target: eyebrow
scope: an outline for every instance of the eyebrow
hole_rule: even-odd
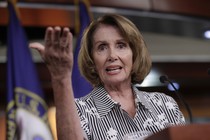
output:
[[[100,41],[100,40],[96,42],[93,42],[95,45],[103,43],[107,43],[107,41]]]
[[[108,41],[102,40],[98,40],[100,41],[95,41],[97,42],[93,41],[95,44],[100,43],[106,43]],[[122,38],[121,39],[117,39],[116,42],[121,41],[127,42],[126,39]]]

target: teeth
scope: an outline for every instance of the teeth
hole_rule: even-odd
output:
[[[117,67],[115,68],[107,68],[106,71],[113,71],[118,69],[122,69],[122,67]]]

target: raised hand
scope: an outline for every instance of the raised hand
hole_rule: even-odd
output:
[[[73,38],[72,34],[67,27],[63,28],[63,30],[59,27],[58,26],[53,28],[52,27],[48,27],[46,30],[45,37],[45,43],[44,47],[42,44],[36,42],[30,44],[30,47],[33,48],[37,49],[42,57],[42,58],[46,64],[51,74],[52,79],[58,79],[67,77],[69,78],[70,77],[72,73],[73,61],[73,51],[72,53],[73,47]]]

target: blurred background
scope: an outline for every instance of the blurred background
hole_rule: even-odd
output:
[[[142,90],[163,92],[175,98],[188,121],[189,119],[186,109],[180,102],[175,93],[168,88],[167,84],[162,84],[159,80],[160,75],[167,75],[171,81],[177,84],[177,88],[191,108],[194,122],[201,123],[210,122],[210,76],[208,71],[210,68],[210,0],[111,0],[89,0],[91,5],[90,9],[94,18],[107,13],[115,13],[123,15],[127,17],[134,22],[141,32],[149,48],[153,62],[153,66],[150,73],[142,84],[137,86]],[[30,42],[36,41],[43,42],[45,30],[47,26],[65,26],[70,27],[71,31],[75,34],[75,9],[74,0],[19,0],[17,4],[20,10],[21,17],[21,21],[26,32],[28,38]],[[7,37],[8,14],[6,0],[1,0],[0,3],[0,133],[1,131],[0,139],[4,139],[5,129],[6,90],[6,53],[7,45],[6,41]],[[47,69],[36,52],[32,51],[34,61],[36,64],[41,84],[45,94],[45,99],[49,107],[53,107],[53,100],[50,76]]]

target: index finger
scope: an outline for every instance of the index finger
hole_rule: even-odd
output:
[[[69,47],[69,43],[71,42],[70,39],[69,32],[70,34],[69,28],[65,27],[64,27],[62,35],[61,34],[60,45],[62,47]]]

